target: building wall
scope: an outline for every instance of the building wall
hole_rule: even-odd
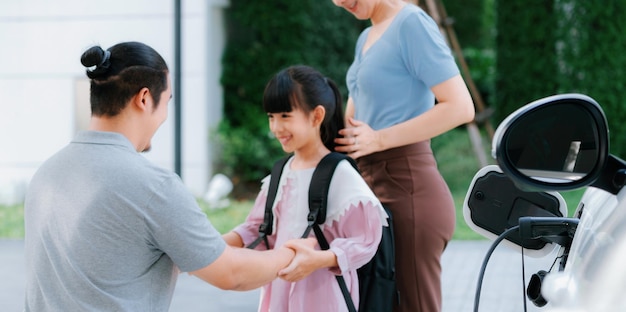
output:
[[[121,41],[141,41],[155,48],[165,59],[173,74],[174,68],[174,0],[111,0],[104,2],[77,0],[0,0],[0,202],[20,200],[29,179],[42,162],[68,143],[78,130],[85,127],[89,119],[88,86],[84,68],[80,63],[80,55],[93,44],[107,48]],[[221,57],[224,44],[224,32],[222,14],[228,0],[184,0],[182,4],[182,90],[172,90],[181,93],[181,103],[170,102],[170,116],[153,138],[153,149],[144,156],[161,166],[174,170],[174,105],[182,105],[182,178],[196,196],[201,196],[205,191],[212,172],[210,155],[209,130],[216,126],[222,115],[222,92],[219,80],[221,73]]]

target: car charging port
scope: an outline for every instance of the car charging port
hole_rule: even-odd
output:
[[[571,245],[579,220],[575,218],[549,217],[519,217],[519,234],[522,241],[529,239],[540,239],[549,242],[555,243],[565,247],[567,251]],[[526,293],[531,302],[538,307],[542,307],[547,304],[547,300],[541,295],[541,289],[544,277],[549,273],[541,269],[540,271],[532,275]]]

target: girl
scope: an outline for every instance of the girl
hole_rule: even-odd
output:
[[[371,259],[375,253],[381,237],[382,226],[386,224],[386,216],[380,203],[356,170],[346,160],[339,163],[332,178],[329,189],[326,221],[321,227],[330,245],[330,249],[324,251],[296,243],[286,243],[287,240],[300,237],[307,226],[308,202],[308,191],[314,169],[322,158],[335,148],[334,140],[344,126],[341,95],[335,83],[309,66],[291,66],[277,73],[267,84],[264,94],[263,105],[268,115],[270,130],[280,142],[284,151],[294,155],[286,164],[281,175],[273,211],[275,223],[273,233],[268,238],[271,249],[286,246],[296,250],[296,256],[289,266],[278,273],[280,278],[263,287],[259,311],[347,311],[347,306],[336,279],[335,274],[343,275],[354,303],[358,304],[358,280],[356,270]],[[228,245],[242,247],[251,243],[259,234],[258,229],[263,219],[269,181],[266,177],[253,207],[245,222],[223,236]],[[264,244],[260,244],[258,248],[265,249]]]

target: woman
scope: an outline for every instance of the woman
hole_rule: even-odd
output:
[[[448,187],[438,171],[430,146],[430,139],[472,120],[474,116],[473,102],[452,55],[435,22],[419,7],[401,0],[333,0],[334,4],[345,9],[361,20],[369,19],[372,25],[363,31],[357,41],[354,60],[347,73],[349,96],[346,109],[346,127],[335,141],[339,145],[334,150],[346,153],[357,160],[363,177],[381,201],[393,213],[396,244],[396,261],[397,279],[400,302],[394,311],[441,311],[441,271],[440,258],[454,231],[455,219],[454,203]]]

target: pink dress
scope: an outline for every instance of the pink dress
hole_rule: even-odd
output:
[[[262,288],[259,311],[263,312],[302,311],[347,311],[346,304],[336,279],[335,274],[343,275],[354,303],[358,305],[359,298],[358,289],[358,280],[356,269],[368,262],[374,255],[381,237],[382,227],[387,225],[386,215],[379,201],[361,177],[347,161],[342,161],[338,165],[331,181],[329,190],[326,221],[321,227],[330,245],[330,250],[335,253],[338,263],[338,268],[319,269],[304,279],[297,282],[288,282],[278,278]],[[286,165],[282,174],[273,208],[274,216],[274,233],[268,237],[270,248],[281,245],[289,239],[301,237],[307,225],[308,203],[308,190],[314,169],[290,170],[291,159]],[[234,229],[242,238],[246,246],[258,237],[258,226],[262,223],[269,182],[269,176],[262,181],[261,190],[249,215],[244,223]],[[257,246],[260,251],[266,246],[262,243]],[[309,236],[314,237],[313,230]]]

